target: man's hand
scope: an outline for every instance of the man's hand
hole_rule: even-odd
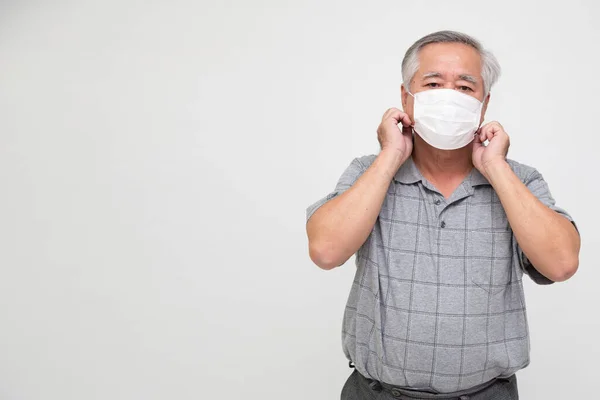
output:
[[[402,111],[396,108],[389,108],[382,117],[382,121],[377,130],[378,140],[382,150],[398,152],[403,163],[409,157],[413,149],[411,121],[408,115]],[[399,122],[403,125],[402,132],[398,126]]]
[[[489,180],[487,172],[487,168],[491,165],[497,162],[504,162],[510,145],[510,140],[504,129],[500,123],[495,121],[484,125],[479,130],[474,140],[473,151],[472,157],[474,166]],[[489,141],[487,146],[482,145],[486,140]]]

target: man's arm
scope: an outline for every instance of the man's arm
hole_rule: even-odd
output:
[[[351,183],[341,182],[345,192],[328,201],[315,211],[307,222],[307,232],[309,240],[309,254],[314,263],[326,270],[342,265],[346,261],[361,247],[371,232],[379,214],[392,179],[399,168],[412,152],[412,136],[411,121],[407,114],[395,108],[390,108],[384,114],[377,130],[381,151],[368,169],[357,179],[353,178]],[[400,122],[404,128],[399,129]]]
[[[577,271],[579,261],[580,239],[578,232],[570,221],[544,204],[537,198],[530,191],[515,174],[507,162],[502,159],[485,164],[485,169],[487,177],[495,190],[503,206],[514,234],[519,245],[536,270],[549,279],[558,282],[567,280]]]
[[[372,230],[380,211],[390,184],[393,177],[404,160],[403,154],[391,149],[381,151],[373,163],[348,190],[324,204],[309,219],[306,226],[309,242],[309,254],[313,262],[321,268],[327,270],[340,266],[354,254],[366,240]]]

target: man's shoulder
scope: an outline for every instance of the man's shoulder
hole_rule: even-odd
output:
[[[357,156],[354,160],[364,168],[365,171],[372,164],[378,156],[376,154],[371,154],[367,155]]]
[[[521,181],[525,183],[526,181],[530,180],[533,175],[539,172],[533,167],[516,161],[511,159],[506,159],[507,162],[511,168],[514,173],[518,176]]]

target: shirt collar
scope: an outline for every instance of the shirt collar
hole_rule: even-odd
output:
[[[401,165],[401,166],[395,174],[394,179],[399,182],[405,184],[411,184],[425,180],[415,164],[411,156]],[[473,168],[465,183],[470,183],[471,186],[490,185],[486,178],[475,168]]]
[[[404,184],[410,184],[415,183],[424,179],[420,172],[414,163],[412,157],[409,157],[400,167],[396,173],[394,178],[397,181]]]
[[[486,185],[490,185],[490,184],[486,178],[482,175],[478,169],[474,167],[471,172],[469,179],[472,186]]]

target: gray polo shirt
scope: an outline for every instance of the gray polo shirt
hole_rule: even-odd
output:
[[[537,271],[526,258],[517,243],[497,194],[481,173],[474,169],[447,201],[421,174],[410,157],[399,169],[391,183],[378,218],[368,238],[356,254],[356,273],[344,313],[342,332],[343,349],[346,356],[364,376],[391,384],[418,390],[447,393],[475,387],[496,377],[506,377],[529,365],[529,337],[522,278],[524,272],[539,284],[552,283]],[[509,160],[512,170],[541,202],[573,221],[565,211],[557,207],[543,178],[534,168]],[[331,199],[347,190],[377,157],[370,155],[354,159],[339,180],[334,191],[307,208],[307,221],[317,209]]]

